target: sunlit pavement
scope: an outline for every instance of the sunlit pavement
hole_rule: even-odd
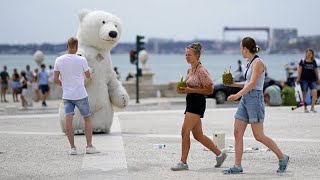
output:
[[[320,155],[320,106],[315,106],[319,113],[303,113],[302,109],[291,111],[291,107],[266,107],[265,134],[274,139],[282,151],[290,156],[290,162],[287,173],[277,174],[278,161],[275,155],[269,151],[251,151],[243,155],[243,163],[244,173],[237,175],[223,175],[221,171],[229,166],[233,165],[235,153],[229,152],[228,157],[221,168],[214,168],[215,162],[215,155],[209,151],[205,151],[203,146],[192,138],[188,162],[190,171],[172,172],[169,168],[180,160],[181,144],[180,132],[184,116],[184,105],[171,104],[165,108],[157,104],[156,99],[150,99],[137,104],[130,102],[129,110],[116,110],[111,134],[98,134],[93,136],[93,143],[102,153],[91,155],[85,155],[85,137],[81,135],[75,137],[78,155],[72,156],[67,154],[69,146],[66,137],[61,131],[57,111],[60,101],[47,101],[49,112],[44,113],[41,106],[35,105],[22,113],[22,109],[17,110],[17,115],[5,115],[3,110],[0,119],[0,132],[1,136],[0,143],[0,179],[134,179],[138,180],[143,179],[274,179],[278,178],[291,179],[320,179],[319,169]],[[232,108],[221,108],[207,109],[205,116],[202,121],[204,134],[212,138],[213,133],[225,133],[225,147],[234,146],[233,131],[234,114],[237,108]],[[245,148],[254,148],[265,150],[265,146],[254,140],[250,126],[249,126],[245,135]],[[166,144],[165,149],[154,149],[152,144]],[[2,103],[0,108],[6,107]],[[143,107],[147,110],[142,112]]]

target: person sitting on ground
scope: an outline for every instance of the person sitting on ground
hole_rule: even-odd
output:
[[[296,99],[295,96],[295,92],[294,88],[289,86],[288,82],[284,82],[283,84],[283,88],[281,93],[282,101],[282,105],[285,106],[293,106],[297,105]]]
[[[265,103],[269,106],[280,106],[282,103],[281,94],[281,90],[279,86],[275,85],[275,83],[272,79],[269,83],[269,86],[265,89],[264,94],[264,99]]]

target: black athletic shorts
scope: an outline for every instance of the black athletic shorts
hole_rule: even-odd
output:
[[[186,108],[185,113],[188,112],[195,114],[201,115],[200,116],[200,118],[202,118],[204,117],[204,113],[206,108],[206,100],[204,95],[203,94],[189,93],[186,97]]]
[[[49,85],[39,85],[39,89],[41,90],[42,94],[46,94],[44,93],[49,92],[49,89],[50,91]]]

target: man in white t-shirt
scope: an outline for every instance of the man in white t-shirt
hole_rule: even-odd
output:
[[[78,108],[85,121],[85,133],[87,141],[86,153],[89,154],[100,153],[96,149],[92,144],[92,125],[90,116],[91,112],[88,99],[88,95],[85,88],[84,83],[84,74],[87,78],[91,78],[89,67],[86,58],[76,55],[78,47],[78,40],[73,37],[69,38],[67,46],[68,50],[68,54],[63,55],[57,58],[55,62],[54,71],[54,82],[62,87],[63,91],[63,97],[66,119],[66,131],[71,148],[69,153],[72,155],[76,155],[77,153],[76,147],[74,143],[74,132],[72,124],[75,106]]]

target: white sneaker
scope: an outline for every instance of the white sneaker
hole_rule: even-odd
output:
[[[72,155],[77,155],[77,151],[76,148],[72,148],[69,150],[69,154]]]
[[[91,147],[86,147],[86,154],[94,154],[99,153],[101,152],[97,150],[94,146],[89,146]]]
[[[314,109],[311,109],[311,112],[316,113],[318,112]]]
[[[185,164],[181,161],[177,163],[177,164],[170,168],[172,171],[178,171],[189,170],[188,165],[189,164]]]
[[[217,162],[215,166],[216,168],[221,167],[221,166],[225,160],[227,156],[226,151],[222,151],[221,154],[221,156],[217,156],[216,158],[216,162]]]

